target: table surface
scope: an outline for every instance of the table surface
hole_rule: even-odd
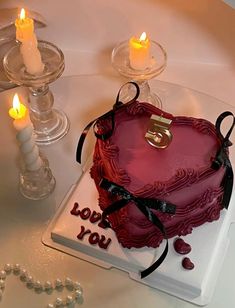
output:
[[[11,121],[6,115],[15,89],[1,93],[1,100],[3,109],[0,116],[3,128],[5,145],[1,149],[1,205],[0,209],[1,225],[0,241],[1,245],[1,263],[20,263],[36,278],[42,281],[68,276],[75,280],[79,280],[84,288],[84,307],[117,307],[121,304],[125,307],[143,307],[146,303],[150,307],[155,307],[156,303],[161,303],[161,307],[191,307],[192,305],[153,289],[132,281],[126,273],[115,269],[105,270],[89,263],[44,246],[41,242],[41,238],[46,229],[47,224],[51,220],[69,188],[78,180],[81,174],[81,167],[75,161],[75,154],[78,137],[87,122],[108,109],[112,105],[121,81],[117,78],[110,79],[104,76],[77,76],[61,78],[52,87],[56,101],[55,106],[62,109],[67,113],[71,123],[71,128],[67,136],[58,142],[49,146],[40,147],[47,156],[52,170],[57,182],[56,190],[48,199],[40,201],[31,201],[24,198],[20,195],[17,188],[18,182],[18,174],[17,163],[18,149],[15,139],[15,135]],[[166,91],[165,95],[167,100],[164,108],[172,110],[177,114],[198,115],[202,116],[206,113],[211,120],[224,109],[235,109],[234,107],[219,102],[215,99],[179,86],[158,81],[152,81],[152,87],[162,93]],[[17,293],[21,298],[16,300],[19,308],[32,301],[32,307],[42,307],[57,296],[37,295],[31,290],[26,289],[17,277],[9,277],[1,304],[4,307],[14,307],[16,301],[13,290],[17,287]],[[230,270],[232,264],[234,240],[232,241],[218,282],[216,291],[210,307],[215,307],[214,301],[222,300],[230,302],[233,292],[233,276]],[[92,133],[87,141],[83,158],[84,163],[92,148]],[[202,110],[198,110],[197,100],[206,100],[206,106]],[[26,95],[24,90],[17,89],[22,98]],[[231,238],[235,237],[235,232],[231,232]],[[227,284],[223,284],[226,279]]]
[[[61,1],[57,11],[53,12],[54,0],[49,3],[45,1],[22,1],[26,6],[42,13],[48,19],[48,27],[40,31],[40,37],[49,39],[57,43],[65,53],[66,65],[64,76],[52,84],[51,88],[55,97],[55,107],[63,109],[67,114],[71,122],[71,128],[67,136],[55,144],[40,148],[48,157],[52,171],[57,181],[56,189],[50,197],[42,201],[31,201],[24,198],[18,193],[18,169],[17,165],[18,149],[12,124],[7,114],[15,90],[25,97],[25,89],[14,89],[0,93],[0,127],[1,133],[0,168],[1,172],[0,181],[0,267],[7,263],[20,263],[37,279],[43,281],[67,277],[80,281],[84,289],[84,301],[81,307],[100,307],[104,308],[119,307],[160,307],[164,308],[175,307],[194,307],[194,305],[131,280],[125,272],[114,269],[106,270],[43,245],[40,239],[70,186],[78,180],[82,172],[81,167],[75,161],[75,154],[78,138],[85,124],[91,119],[108,109],[112,105],[119,87],[124,81],[112,70],[110,63],[110,54],[111,46],[125,35],[125,27],[130,34],[136,24],[135,15],[141,16],[141,10],[150,14],[154,1],[147,1],[135,7],[135,0],[120,1],[120,8],[115,1],[93,1],[87,8],[84,0],[70,2],[66,17],[60,17],[67,1]],[[234,63],[231,59],[235,51],[234,43],[230,39],[234,33],[234,11],[219,0],[215,1],[214,10],[209,14],[209,0],[200,1],[200,5],[189,6],[185,0],[177,7],[169,2],[158,0],[156,14],[159,18],[143,18],[142,26],[156,33],[155,28],[161,28],[159,37],[167,48],[169,56],[168,68],[159,76],[160,80],[173,83],[171,88],[175,95],[182,92],[175,84],[179,84],[203,92],[235,106],[234,81]],[[235,226],[231,225],[229,236],[231,241],[209,308],[231,307],[235,306],[234,263],[235,254]],[[20,280],[14,276],[10,276],[7,281],[0,307],[7,308],[20,307],[46,307],[47,303],[54,301],[58,294],[38,294],[26,288]],[[188,111],[197,113],[196,102],[186,87],[183,93],[190,102]],[[87,158],[92,149],[92,135],[90,135],[84,152],[83,161]],[[214,115],[216,110],[213,106],[214,99],[208,96],[210,117]],[[154,80],[151,86],[164,92],[164,83]],[[189,42],[186,47],[180,33],[188,34]],[[16,6],[19,1],[9,0],[5,6]],[[77,24],[70,30],[67,21],[71,19]],[[174,39],[172,28],[178,31],[178,41]],[[220,10],[222,17],[218,20],[214,11]],[[181,100],[187,113],[187,101]],[[63,31],[62,26],[67,27],[69,36]],[[174,102],[171,96],[164,99]],[[113,19],[108,32],[107,25]],[[75,13],[80,14],[79,19]]]

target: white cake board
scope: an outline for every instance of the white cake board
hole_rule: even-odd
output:
[[[187,255],[194,263],[196,267],[192,270],[186,270],[181,266],[181,262],[184,256],[177,254],[173,247],[174,238],[169,240],[169,252],[163,264],[154,272],[144,279],[140,279],[139,271],[148,267],[159,256],[164,247],[164,243],[157,249],[141,248],[143,249],[124,249],[118,242],[114,233],[111,229],[103,229],[98,226],[98,222],[94,224],[88,220],[84,220],[79,216],[75,216],[70,213],[75,202],[79,202],[79,210],[87,207],[101,213],[97,203],[98,194],[94,183],[87,170],[78,183],[71,188],[61,205],[57,213],[49,225],[42,239],[43,243],[49,246],[108,269],[114,267],[128,272],[131,278],[142,283],[198,305],[202,306],[209,303],[215,287],[217,277],[220,271],[229,244],[228,231],[234,215],[234,206],[230,206],[229,209],[221,212],[221,219],[212,223],[207,223],[193,230],[193,233],[184,237],[184,240],[192,246],[192,251]],[[83,240],[76,239],[81,230],[81,225],[90,230],[111,239],[112,241],[107,250],[99,248],[99,245],[91,245],[88,241],[89,234],[85,236]],[[234,193],[229,205],[234,204]]]

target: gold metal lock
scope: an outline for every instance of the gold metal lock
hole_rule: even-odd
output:
[[[145,135],[145,137],[149,144],[157,148],[166,148],[170,143],[172,139],[172,135],[169,129],[171,124],[172,120],[156,115],[152,115],[150,119],[148,130]]]

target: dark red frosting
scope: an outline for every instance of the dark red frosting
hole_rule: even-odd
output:
[[[102,211],[117,199],[99,186],[100,179],[104,177],[124,187],[136,196],[163,199],[176,205],[176,213],[172,215],[153,210],[165,227],[168,238],[192,233],[193,228],[201,225],[206,222],[210,222],[219,218],[220,214],[223,191],[221,184],[224,173],[224,167],[216,171],[211,168],[211,161],[215,156],[220,144],[213,124],[206,120],[182,116],[174,117],[149,104],[134,102],[128,106],[120,109],[115,114],[115,128],[111,137],[105,141],[97,140],[94,153],[93,165],[91,169],[91,175],[95,182],[99,193],[99,204]],[[161,243],[163,236],[159,229],[140,212],[134,203],[130,203],[126,206],[108,217],[120,243],[125,247],[129,248],[134,247],[138,248],[143,246],[156,247]],[[171,130],[173,137],[172,141],[166,149],[157,149],[148,144],[144,137],[148,127],[149,120],[152,114],[157,114],[172,119]],[[110,119],[102,120],[99,126],[100,131],[110,126]]]

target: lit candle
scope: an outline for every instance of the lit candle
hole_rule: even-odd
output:
[[[36,36],[34,32],[34,20],[25,16],[25,11],[26,10],[22,9],[20,15],[20,17],[16,19],[15,23],[16,29],[16,39],[20,41],[21,43],[20,49],[26,69],[28,73],[33,75],[37,75],[43,72],[44,68],[44,64],[43,64],[41,59],[41,55],[37,47],[37,40]]]
[[[27,170],[31,171],[35,171],[39,169],[42,165],[42,161],[39,155],[39,150],[35,142],[33,135],[33,127],[29,117],[28,111],[26,107],[20,102],[17,94],[15,94],[13,100],[13,107],[9,109],[9,114],[14,120],[13,124],[17,132],[17,136],[16,137],[20,144],[20,149],[23,155],[23,159]]]
[[[145,32],[144,31],[140,37],[141,38],[132,37],[129,41],[129,54],[130,66],[134,69],[139,70],[143,70],[147,68],[149,66],[150,62],[150,45],[151,47],[150,41],[147,37]]]

